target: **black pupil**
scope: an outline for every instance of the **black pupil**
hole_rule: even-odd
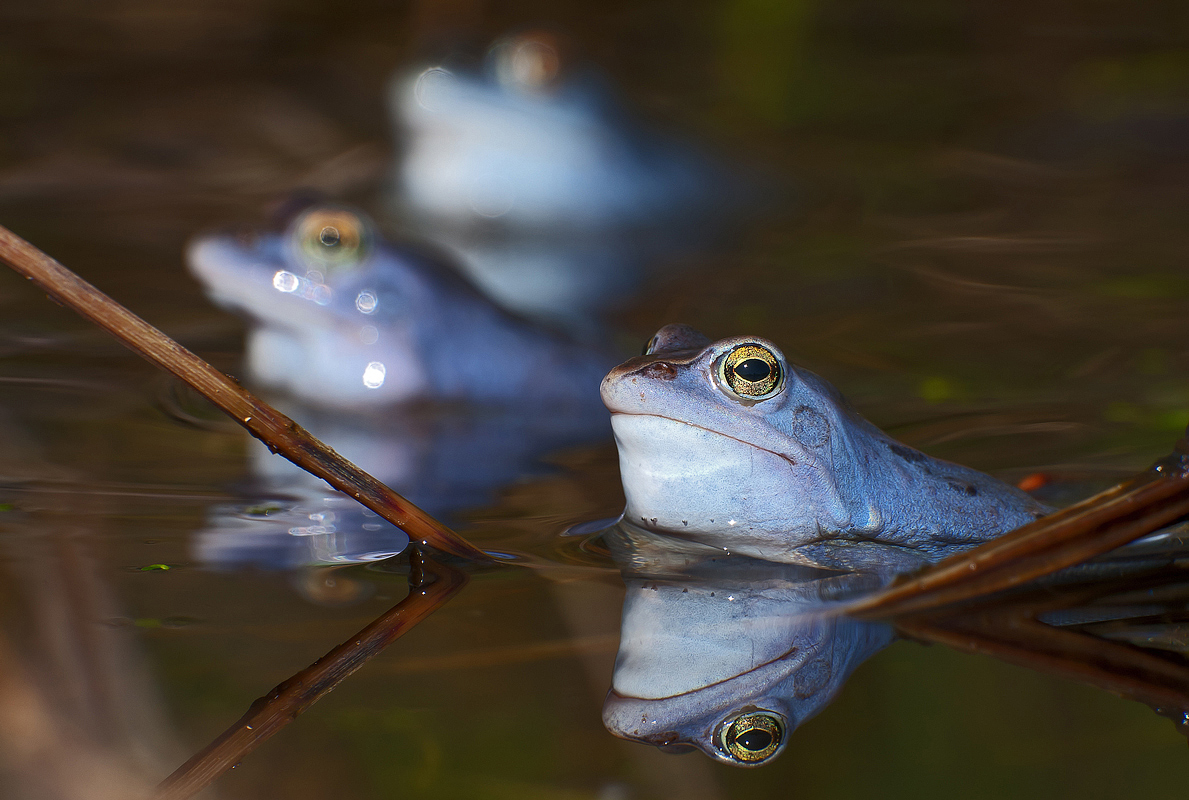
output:
[[[341,241],[341,237],[339,231],[335,228],[331,226],[327,226],[320,230],[319,239],[324,246],[331,247],[337,246]]]
[[[759,729],[752,729],[737,737],[734,741],[746,749],[755,752],[761,751],[769,747],[772,743],[773,739],[771,734],[767,731]]]
[[[757,382],[769,378],[772,373],[772,368],[766,361],[756,358],[750,358],[743,361],[734,367],[735,374],[742,379],[749,382]]]

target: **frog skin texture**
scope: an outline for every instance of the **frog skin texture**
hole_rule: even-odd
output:
[[[931,457],[893,440],[857,414],[829,382],[788,362],[773,343],[753,337],[736,337],[713,342],[687,326],[669,325],[659,331],[644,354],[612,370],[602,382],[602,397],[611,414],[627,503],[624,519],[646,530],[666,533],[765,560],[836,569],[908,570],[976,545],[1043,516],[1048,509],[1020,491],[978,471]],[[759,398],[736,395],[724,382],[723,366],[737,349],[747,347],[767,360],[780,379],[778,387]]]

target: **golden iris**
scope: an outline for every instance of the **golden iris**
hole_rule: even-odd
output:
[[[783,386],[783,373],[779,359],[770,349],[757,344],[745,344],[735,348],[720,360],[719,378],[733,393],[742,398],[753,400],[763,400],[777,393]]]
[[[784,736],[784,720],[775,714],[764,712],[755,712],[741,715],[723,728],[720,734],[720,746],[725,752],[738,761],[745,764],[757,764],[770,758],[779,748]]]
[[[311,266],[327,269],[348,267],[362,260],[370,242],[370,227],[361,215],[345,209],[331,208],[314,208],[302,214],[295,222],[293,228],[295,239],[302,255],[311,262]]]

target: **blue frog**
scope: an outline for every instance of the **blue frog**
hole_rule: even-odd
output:
[[[659,331],[643,354],[610,371],[602,385],[602,399],[611,412],[626,499],[625,520],[649,530],[667,533],[763,559],[837,569],[896,568],[908,570],[978,544],[1043,516],[1048,509],[1026,494],[976,470],[931,457],[894,440],[860,417],[827,381],[787,361],[775,343],[747,335],[714,342],[686,326],[669,325]]]
[[[418,401],[548,407],[596,405],[599,381],[613,360],[609,356],[512,315],[486,298],[430,253],[385,242],[362,213],[338,206],[315,206],[298,215],[284,232],[241,236],[218,234],[201,236],[189,245],[188,264],[215,303],[248,317],[247,370],[252,382],[324,408],[364,409]]]
[[[708,243],[724,222],[755,203],[751,183],[681,138],[656,132],[637,122],[618,100],[608,80],[595,67],[571,65],[557,36],[531,30],[495,42],[480,70],[441,65],[398,75],[391,85],[390,104],[401,156],[396,167],[394,201],[407,225],[458,254],[461,265],[484,291],[511,309],[583,332],[596,327],[599,314],[630,296],[659,262]]]

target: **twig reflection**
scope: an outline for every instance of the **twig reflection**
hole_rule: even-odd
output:
[[[467,574],[413,552],[409,596],[309,667],[299,672],[253,703],[244,716],[162,782],[155,796],[156,800],[179,800],[190,797],[211,783],[365,663],[428,616],[458,592],[468,581]]]

